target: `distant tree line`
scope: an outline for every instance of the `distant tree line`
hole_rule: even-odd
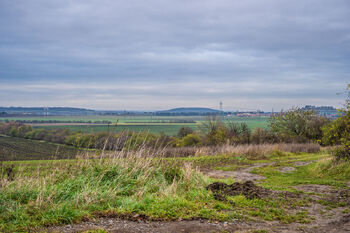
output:
[[[13,121],[8,123],[0,123],[0,134],[9,135],[7,136],[17,137],[35,140],[42,140],[50,142],[64,144],[80,148],[102,149],[113,150],[119,150],[126,147],[131,148],[136,148],[142,145],[149,147],[154,147],[156,146],[161,147],[171,143],[170,142],[171,137],[163,134],[157,135],[145,132],[136,133],[128,131],[124,131],[116,133],[108,132],[90,133],[90,134],[79,132],[81,131],[75,132],[65,128],[55,129],[35,129],[28,125],[18,122]]]
[[[112,124],[112,122],[107,120],[98,120],[94,121],[88,120],[90,121],[78,120],[24,120],[20,119],[22,120],[15,120],[15,122],[17,122],[25,124],[39,124],[62,123],[80,123],[97,124]],[[11,120],[6,119],[4,120],[1,121],[8,123],[12,121]]]
[[[150,121],[141,121],[143,122],[137,121],[129,121],[126,123],[196,123],[196,121],[192,120],[181,119],[178,119],[174,120],[166,120]]]

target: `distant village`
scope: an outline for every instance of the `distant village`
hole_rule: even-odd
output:
[[[317,106],[307,105],[299,109],[301,110],[308,111],[313,111],[320,115],[325,117],[328,118],[336,118],[339,116],[338,111],[337,109],[331,106]],[[254,112],[239,112],[233,113],[231,114],[240,117],[270,117],[271,115],[281,113],[279,112],[271,112],[258,111]]]

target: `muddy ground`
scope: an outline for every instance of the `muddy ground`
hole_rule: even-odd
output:
[[[186,232],[191,232],[195,233],[202,232],[281,232],[288,233],[292,232],[333,233],[337,233],[350,232],[350,215],[349,211],[350,203],[350,188],[336,190],[330,186],[322,185],[303,185],[295,186],[295,189],[303,192],[300,194],[269,190],[257,186],[252,182],[264,179],[260,175],[258,179],[250,179],[258,175],[249,173],[255,168],[271,164],[258,164],[235,172],[215,171],[207,171],[207,174],[217,178],[218,174],[225,179],[230,176],[242,182],[229,185],[218,182],[206,187],[214,192],[214,197],[220,200],[225,200],[225,196],[241,194],[249,198],[261,198],[272,197],[277,194],[281,194],[285,195],[289,198],[309,198],[310,202],[308,206],[291,208],[290,212],[304,210],[308,212],[309,216],[312,221],[309,223],[296,223],[284,224],[277,221],[258,221],[246,222],[239,220],[233,220],[229,222],[213,222],[205,220],[196,220],[165,222],[149,222],[140,218],[133,221],[114,218],[99,218],[94,220],[71,225],[52,227],[44,230],[50,232],[82,232],[95,229],[103,229],[109,232],[121,232],[125,233],[138,232],[165,232],[169,233]],[[322,204],[320,204],[322,200],[334,204],[333,208]],[[300,164],[295,166],[303,166],[308,164]],[[350,187],[350,181],[347,185]],[[342,203],[342,205],[337,204]]]

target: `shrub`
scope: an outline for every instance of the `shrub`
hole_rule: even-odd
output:
[[[269,130],[268,129],[256,128],[251,135],[251,143],[256,144],[273,143],[275,143],[279,141],[279,140],[276,134],[273,133]]]
[[[350,111],[346,111],[348,112],[343,113],[344,115],[338,118],[322,128],[323,132],[322,144],[326,145],[336,145],[345,144],[350,141]]]
[[[350,160],[350,151],[348,147],[341,145],[342,146],[338,146],[334,148],[331,152],[334,157],[335,155],[336,160]]]
[[[194,132],[192,128],[188,127],[181,127],[178,132],[177,135],[179,138],[182,138],[188,135],[189,134],[193,134],[193,132]]]
[[[177,146],[186,146],[184,147],[191,146],[196,146],[200,145],[201,141],[201,139],[198,135],[194,134],[188,134],[188,135],[184,137],[180,140],[179,141],[177,144]]]

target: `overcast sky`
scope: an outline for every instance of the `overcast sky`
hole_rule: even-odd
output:
[[[150,0],[144,1],[92,0],[0,0],[0,106],[65,106],[115,110],[153,110],[193,106],[219,108],[219,101],[223,102],[224,110],[249,109],[276,110],[309,104],[341,106],[345,97],[336,93],[342,92],[350,81],[350,0],[246,0],[242,1],[222,0]]]

